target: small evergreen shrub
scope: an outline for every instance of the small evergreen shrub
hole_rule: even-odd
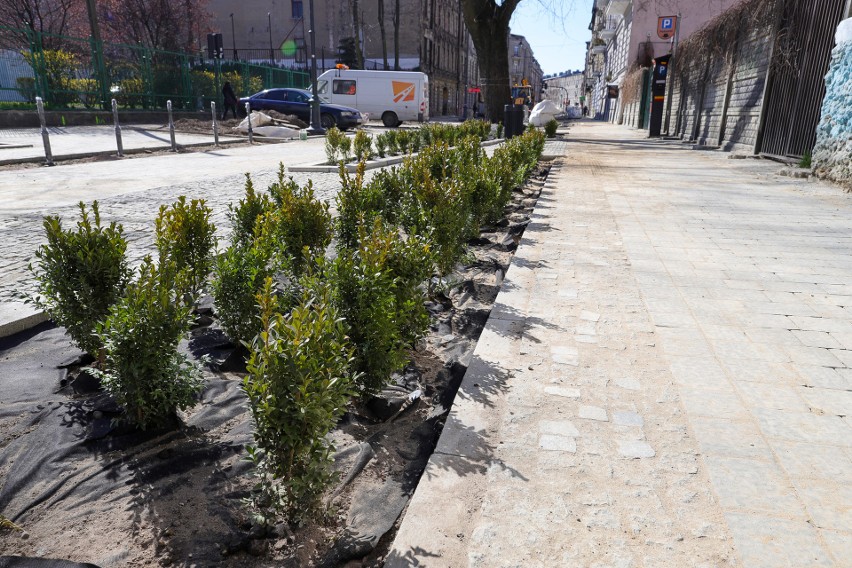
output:
[[[496,137],[499,139],[503,138],[503,131],[504,127],[502,122],[498,122],[497,125],[496,133]]]
[[[400,131],[396,130],[389,130],[384,134],[386,140],[388,151],[391,155],[395,155],[400,152],[400,148],[398,142],[398,135]]]
[[[155,221],[155,240],[161,264],[167,259],[175,264],[177,271],[185,273],[186,285],[190,288],[184,292],[196,294],[201,290],[211,269],[213,261],[212,253],[216,244],[215,227],[211,221],[212,211],[203,200],[192,200],[188,203],[185,196],[181,196],[171,207],[161,206],[158,217]]]
[[[353,143],[353,151],[357,162],[370,160],[373,154],[372,151],[372,141],[369,135],[364,130],[357,130]]]
[[[371,225],[375,217],[379,215],[382,208],[382,196],[378,192],[378,186],[371,184],[364,185],[364,178],[365,166],[363,162],[358,165],[354,176],[350,176],[342,165],[339,171],[341,187],[335,196],[337,215],[334,222],[338,250],[358,248],[358,241],[359,227],[364,224]]]
[[[348,139],[343,132],[336,127],[332,127],[326,131],[325,148],[328,164],[336,164],[340,159],[344,159],[346,161],[342,152],[344,140],[348,142]]]
[[[384,158],[386,156],[387,146],[387,138],[385,134],[380,134],[375,137],[375,143],[376,151],[380,158]]]
[[[545,125],[545,134],[547,138],[554,138],[556,135],[557,129],[559,125],[555,119],[550,119]]]
[[[278,314],[271,279],[267,278],[259,295],[261,333],[253,341],[243,386],[255,424],[255,446],[248,449],[250,458],[255,464],[259,479],[257,505],[287,515],[289,522],[299,522],[316,516],[321,507],[320,497],[333,478],[330,468],[333,450],[326,437],[344,411],[352,390],[351,349],[346,338],[346,328],[331,300],[331,291],[327,284],[315,278],[303,283],[304,292],[296,306],[286,315]]]
[[[268,194],[260,194],[255,191],[250,175],[246,173],[245,192],[245,198],[240,200],[236,206],[229,204],[228,217],[232,227],[231,242],[240,246],[249,246],[255,238],[255,230],[258,219],[268,213],[272,207]]]
[[[349,327],[349,335],[355,350],[354,368],[361,377],[356,384],[358,391],[364,395],[374,394],[387,384],[393,372],[402,369],[408,361],[407,350],[428,324],[428,317],[423,306],[422,293],[418,287],[428,274],[431,261],[426,244],[416,239],[402,239],[396,231],[385,227],[378,218],[372,227],[360,226],[359,243],[357,249],[345,249],[340,251],[332,266],[332,277],[338,306]]]
[[[125,410],[128,421],[142,428],[162,426],[169,423],[177,411],[195,405],[195,396],[202,386],[201,370],[177,350],[178,343],[188,330],[191,318],[191,307],[183,302],[175,287],[176,267],[170,261],[158,267],[149,256],[143,260],[137,281],[127,286],[124,296],[112,307],[106,320],[98,326],[98,334],[104,345],[105,369],[98,374],[104,387]]]
[[[310,257],[321,253],[330,243],[333,233],[332,217],[329,211],[329,204],[316,198],[311,180],[302,188],[291,179],[284,181],[284,169],[283,164],[279,168],[278,181],[269,188],[275,206],[274,215],[275,227],[274,231],[278,252],[284,256],[295,275],[299,275],[304,267],[304,248],[308,249]]]
[[[96,333],[97,323],[106,317],[110,308],[122,295],[131,275],[125,255],[127,246],[122,227],[114,222],[107,226],[101,226],[98,204],[96,200],[91,207],[92,217],[83,202],[79,203],[80,217],[75,230],[64,230],[58,217],[46,216],[43,223],[47,240],[35,253],[36,267],[29,266],[38,284],[37,294],[31,301],[39,308],[45,310],[56,324],[65,328],[74,343],[83,350],[94,356],[98,356],[102,344]]]
[[[260,329],[256,298],[265,280],[273,274],[272,261],[273,254],[272,235],[276,223],[272,213],[266,215],[257,227],[258,236],[248,243],[235,242],[217,258],[212,283],[212,291],[220,324],[229,338],[237,344],[249,343]]]

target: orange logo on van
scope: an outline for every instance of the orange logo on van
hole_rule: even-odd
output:
[[[393,101],[396,103],[404,101],[413,101],[415,94],[415,83],[392,81],[392,86],[394,94]]]

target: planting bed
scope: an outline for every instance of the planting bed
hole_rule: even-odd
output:
[[[0,341],[0,514],[16,526],[0,529],[0,566],[37,566],[36,558],[66,559],[102,567],[159,565],[204,566],[381,566],[385,550],[439,436],[445,418],[547,173],[547,167],[539,167],[521,190],[515,190],[504,219],[471,241],[468,264],[459,267],[433,301],[426,303],[431,316],[431,330],[412,353],[412,361],[379,396],[349,409],[330,436],[336,448],[335,467],[341,477],[324,498],[330,509],[326,522],[292,530],[284,524],[269,528],[253,522],[244,503],[254,483],[244,447],[252,441],[252,425],[241,383],[244,372],[243,359],[218,326],[211,300],[202,303],[196,328],[181,347],[196,357],[208,356],[200,403],[181,415],[182,421],[167,429],[145,432],[112,425],[120,409],[80,367],[86,363],[63,332],[49,323]],[[2,555],[27,557],[34,560],[12,560]]]

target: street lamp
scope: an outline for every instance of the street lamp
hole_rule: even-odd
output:
[[[309,21],[310,27],[309,32],[310,36],[311,58],[311,77],[312,87],[311,114],[310,127],[306,130],[310,134],[316,134],[321,135],[325,133],[320,120],[320,106],[318,94],[317,77],[317,70],[315,48],[315,33],[314,10],[314,4],[313,0],[309,0],[310,19]]]
[[[231,24],[232,30],[232,39],[233,55],[233,59],[236,60],[238,59],[237,49],[236,48],[235,33],[234,18],[234,14],[230,13]]]
[[[269,39],[269,43],[270,63],[274,58],[274,54],[272,42],[271,18],[271,12],[267,12],[268,23]]]

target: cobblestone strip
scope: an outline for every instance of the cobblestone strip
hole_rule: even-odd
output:
[[[390,566],[416,565],[433,567],[698,566],[731,566],[737,564],[729,534],[685,418],[674,380],[665,363],[605,196],[590,180],[595,174],[595,164],[570,161],[552,170],[455,401],[442,437],[411,503],[392,550]]]
[[[213,220],[219,236],[224,239],[230,234],[230,228],[227,219],[228,204],[235,203],[244,196],[244,175],[239,174],[187,184],[157,188],[99,200],[102,222],[116,221],[123,225],[126,237],[129,241],[128,255],[133,265],[138,264],[145,255],[153,252],[154,220],[161,205],[174,203],[181,194],[190,199],[204,199],[213,211]],[[72,227],[78,217],[76,206],[64,206],[54,209],[29,212],[0,219],[0,302],[14,299],[20,294],[32,293],[34,286],[27,267],[39,245],[44,242],[42,220],[45,215],[59,215],[66,227]],[[318,198],[332,202],[339,186],[338,174],[292,174],[295,181],[303,185],[311,178]],[[261,190],[277,179],[277,168],[255,172],[252,176],[255,188]],[[227,246],[227,241],[220,241],[220,248]]]

